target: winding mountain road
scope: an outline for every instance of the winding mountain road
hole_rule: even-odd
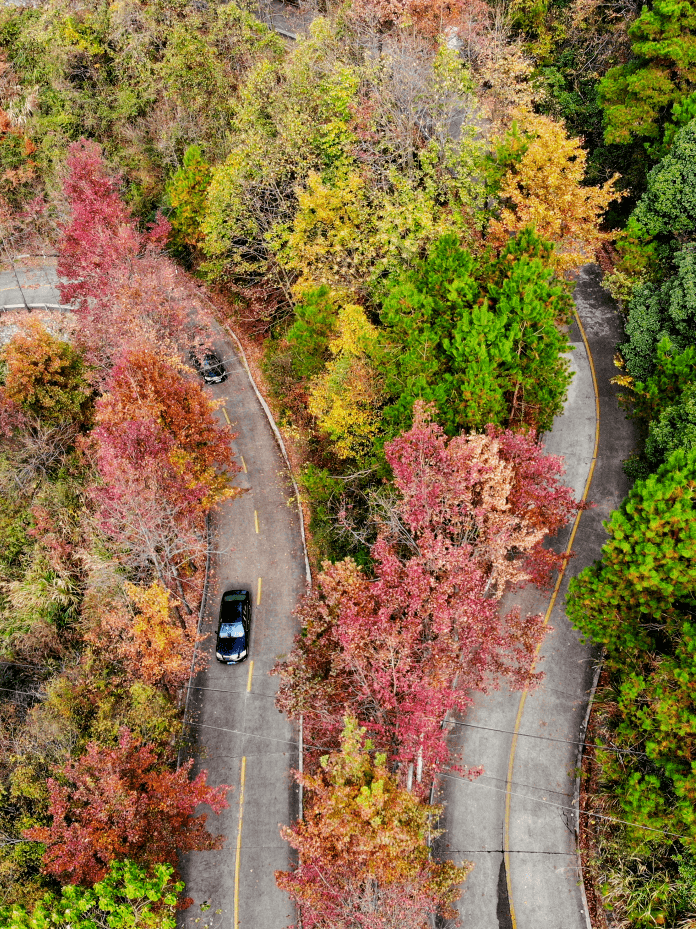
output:
[[[585,335],[575,323],[571,331],[575,375],[566,407],[546,439],[546,451],[566,457],[568,484],[595,504],[579,518],[572,544],[575,553],[554,597],[527,590],[515,599],[525,611],[545,613],[552,628],[541,649],[545,682],[527,695],[502,690],[477,697],[465,718],[450,723],[450,746],[465,764],[485,766],[484,776],[472,782],[456,777],[439,777],[435,799],[445,801],[444,833],[435,851],[456,861],[471,860],[476,866],[465,884],[459,911],[466,929],[588,929],[577,850],[574,784],[583,723],[594,677],[595,656],[568,624],[563,608],[568,579],[598,557],[606,534],[602,524],[628,491],[620,463],[633,448],[633,433],[618,406],[613,354],[621,335],[621,320],[614,304],[600,286],[598,268],[586,265],[579,274],[574,300]],[[192,682],[186,716],[195,743],[196,769],[207,768],[210,784],[231,783],[230,807],[208,825],[227,836],[222,850],[185,856],[181,867],[195,904],[181,916],[181,925],[230,929],[283,929],[296,921],[291,902],[275,885],[274,871],[291,867],[291,853],[277,827],[298,817],[298,796],[289,769],[298,767],[297,731],[274,707],[276,681],[267,672],[291,647],[296,625],[292,612],[305,589],[306,577],[298,510],[287,469],[266,416],[230,337],[220,329],[214,342],[230,373],[226,383],[209,388],[213,397],[224,402],[217,414],[238,432],[232,446],[243,469],[235,481],[244,494],[219,508],[213,521],[214,557],[201,631],[211,634],[203,646],[213,660]],[[220,594],[228,582],[252,592],[253,614],[249,660],[234,668],[219,664],[212,655]],[[57,305],[55,262],[39,256],[14,269],[6,264],[0,268],[0,309],[24,303]],[[554,543],[564,550],[573,531],[570,526]]]
[[[207,769],[209,784],[233,784],[229,808],[209,821],[210,828],[227,836],[222,850],[188,855],[182,869],[193,905],[182,917],[190,927],[201,914],[200,905],[211,907],[198,925],[239,929],[281,929],[295,922],[294,907],[275,884],[275,869],[290,869],[290,848],[279,835],[279,824],[288,824],[299,816],[297,790],[289,770],[298,767],[298,731],[274,707],[277,679],[268,675],[278,658],[290,651],[297,624],[292,613],[306,587],[305,562],[296,500],[284,460],[243,363],[230,338],[220,331],[214,344],[229,373],[228,381],[209,388],[214,398],[225,402],[217,414],[238,433],[232,447],[243,470],[234,481],[244,494],[218,508],[213,521],[214,560],[201,630],[210,634],[203,647],[210,657],[209,666],[194,679],[186,717],[196,734],[196,770]],[[248,659],[235,667],[216,662],[214,651],[220,597],[225,584],[248,589],[252,596],[251,642]]]
[[[612,358],[623,333],[618,309],[600,285],[600,269],[590,265],[580,270],[575,293],[578,322],[571,327],[573,381],[563,414],[557,418],[545,442],[546,452],[565,456],[567,481],[579,499],[584,495],[595,505],[554,540],[554,547],[564,551],[572,537],[573,556],[553,596],[529,589],[507,598],[506,608],[518,603],[524,612],[544,614],[552,629],[542,645],[540,668],[546,673],[542,685],[528,693],[511,692],[505,687],[486,695],[476,695],[471,710],[450,728],[450,745],[465,764],[484,767],[484,774],[476,781],[440,776],[436,798],[446,803],[443,825],[447,831],[437,844],[441,856],[475,863],[458,908],[466,929],[589,929],[577,849],[575,780],[585,716],[594,681],[597,656],[570,625],[563,609],[569,579],[598,558],[607,533],[602,525],[625,496],[629,486],[620,466],[635,445],[632,428],[619,408],[616,387],[609,382],[616,373]]]
[[[552,628],[541,649],[544,684],[527,694],[502,690],[475,698],[471,711],[451,727],[450,746],[467,765],[484,765],[484,776],[472,782],[456,777],[438,779],[437,799],[445,800],[444,834],[436,848],[443,856],[475,862],[459,906],[463,926],[476,929],[588,929],[577,851],[575,777],[584,720],[594,677],[596,656],[570,626],[563,611],[568,579],[598,558],[606,533],[602,525],[629,489],[620,465],[633,446],[633,432],[618,405],[613,354],[622,332],[617,308],[600,286],[598,268],[588,265],[579,273],[575,296],[578,320],[571,328],[573,379],[567,404],[545,441],[546,451],[566,458],[566,482],[594,505],[553,542],[563,551],[572,539],[574,555],[553,596],[530,589],[507,599],[528,612],[544,613]],[[222,911],[222,924],[247,929],[279,929],[292,922],[290,902],[275,888],[274,869],[289,867],[289,851],[278,835],[278,825],[297,816],[297,802],[288,769],[297,766],[296,732],[273,708],[274,683],[266,672],[291,645],[294,628],[291,612],[304,588],[304,570],[298,516],[283,460],[241,362],[226,340],[217,343],[231,373],[227,383],[211,390],[221,399],[239,436],[234,447],[247,469],[239,482],[249,492],[224,507],[217,518],[221,552],[208,603],[206,631],[213,628],[222,581],[232,581],[253,590],[255,617],[250,663],[232,669],[213,663],[197,680],[192,705],[198,726],[198,743],[212,783],[231,782],[236,787],[231,806],[218,823],[228,840],[223,851],[191,856],[186,866],[187,886],[198,904],[204,900]]]

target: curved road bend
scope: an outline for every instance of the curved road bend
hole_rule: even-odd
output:
[[[238,436],[232,444],[238,461],[244,468],[234,482],[246,492],[217,509],[213,537],[215,549],[202,631],[211,634],[202,647],[210,658],[209,667],[195,678],[187,712],[196,733],[196,769],[207,768],[210,784],[231,783],[230,807],[208,822],[212,831],[226,834],[225,846],[219,851],[190,854],[184,858],[182,870],[193,905],[180,920],[188,926],[201,914],[199,904],[212,905],[199,924],[230,929],[282,929],[295,921],[291,900],[275,886],[274,871],[290,868],[289,846],[280,838],[278,826],[297,819],[297,793],[288,771],[298,766],[297,731],[275,708],[276,679],[267,674],[278,658],[290,650],[297,625],[292,613],[305,588],[305,570],[297,507],[281,454],[240,359],[228,338],[221,336],[214,343],[219,355],[224,358],[229,375],[227,382],[210,387],[213,396],[225,402],[217,415],[230,422]],[[214,656],[218,609],[223,586],[228,583],[251,591],[253,605],[249,659],[236,666],[221,665]]]
[[[609,382],[616,373],[612,356],[622,336],[621,317],[614,303],[600,286],[600,272],[594,264],[581,268],[575,292],[576,307],[584,328],[596,374],[599,412],[599,444],[588,497],[596,506],[581,515],[573,544],[575,556],[570,562],[549,615],[552,631],[542,645],[544,680],[538,689],[523,696],[504,687],[487,695],[477,695],[461,726],[451,726],[450,745],[467,765],[484,767],[484,775],[474,782],[440,777],[437,799],[446,801],[443,825],[448,832],[437,842],[440,854],[475,862],[458,907],[463,925],[475,929],[587,929],[577,854],[573,801],[578,742],[594,675],[593,650],[582,644],[563,613],[568,579],[598,558],[606,533],[602,525],[626,494],[629,486],[620,465],[633,448],[633,430],[618,407],[617,388]],[[591,472],[596,438],[596,400],[590,361],[578,324],[573,323],[570,335],[574,350],[570,358],[575,374],[563,414],[557,417],[545,443],[547,453],[563,455],[566,460],[566,481],[580,498]],[[547,614],[551,595],[527,589],[507,599],[506,607],[518,602],[523,611]],[[560,550],[567,548],[570,526],[553,542]]]
[[[586,929],[576,852],[575,814],[572,807],[577,745],[593,676],[592,650],[581,644],[562,611],[568,579],[597,558],[606,535],[602,525],[629,489],[620,464],[633,448],[632,430],[618,408],[613,353],[622,336],[622,322],[613,302],[601,288],[598,268],[587,265],[580,273],[574,297],[596,370],[600,419],[598,452],[588,496],[596,507],[582,514],[573,544],[574,554],[549,617],[553,630],[542,647],[544,683],[524,698],[505,690],[477,696],[463,727],[453,726],[449,742],[465,764],[485,766],[485,774],[476,781],[441,779],[437,799],[446,801],[440,850],[448,857],[475,862],[458,908],[465,926],[478,929]],[[222,585],[229,582],[250,588],[254,605],[250,659],[235,668],[214,661],[194,682],[188,718],[197,723],[198,766],[208,768],[210,784],[231,783],[230,808],[208,823],[227,837],[222,851],[188,855],[181,865],[194,906],[182,915],[182,923],[193,924],[202,902],[211,906],[199,923],[234,929],[281,929],[294,921],[291,903],[275,886],[274,871],[290,866],[289,848],[279,837],[278,826],[297,817],[297,795],[288,773],[298,762],[295,730],[274,708],[275,679],[266,672],[290,648],[296,627],[291,614],[305,587],[304,563],[297,510],[281,455],[242,364],[227,337],[220,336],[216,348],[227,363],[229,380],[211,389],[239,436],[232,445],[244,469],[236,481],[247,493],[220,508],[215,528],[218,553],[214,562],[202,631],[213,633]],[[564,412],[546,439],[546,451],[566,457],[567,481],[581,497],[592,464],[596,425],[593,381],[588,356],[578,326],[571,327],[575,376]],[[19,263],[19,277],[28,303],[58,303],[54,261],[36,258]],[[0,308],[23,302],[12,270],[3,262],[0,271]],[[529,589],[516,597],[526,612],[546,612],[550,597]],[[564,549],[570,535],[569,528],[555,542]],[[210,653],[215,648],[213,635],[203,646]]]

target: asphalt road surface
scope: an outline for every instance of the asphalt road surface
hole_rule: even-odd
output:
[[[231,929],[280,929],[295,922],[294,909],[288,897],[276,888],[274,871],[290,867],[290,848],[279,836],[279,824],[290,824],[298,815],[297,790],[289,771],[298,767],[297,731],[273,706],[278,680],[267,673],[279,657],[290,650],[297,625],[292,613],[305,588],[305,565],[297,506],[287,470],[267,420],[232,341],[221,331],[215,346],[230,373],[226,382],[208,388],[212,397],[225,403],[216,413],[223,422],[230,422],[237,436],[232,444],[237,460],[243,469],[234,481],[244,494],[218,508],[212,523],[214,554],[201,632],[211,633],[201,648],[210,658],[209,667],[197,676],[190,691],[187,718],[195,746],[196,770],[207,769],[209,784],[231,784],[230,807],[219,816],[210,815],[209,829],[227,836],[221,851],[191,854],[182,861],[182,871],[195,904],[180,917],[183,925]],[[14,261],[0,261],[0,308],[60,304],[54,256],[13,256]],[[232,585],[251,590],[253,608],[249,658],[237,666],[221,665],[214,656],[218,610],[223,587]]]
[[[549,595],[529,590],[508,599],[507,606],[518,603],[525,612],[546,614],[553,629],[542,646],[540,668],[546,673],[541,687],[524,695],[505,688],[487,695],[477,695],[462,724],[453,726],[449,744],[469,766],[484,765],[484,775],[475,781],[439,778],[438,799],[447,802],[443,824],[447,830],[437,848],[443,856],[475,862],[459,906],[463,925],[475,929],[588,929],[578,861],[574,791],[579,742],[594,675],[596,656],[571,627],[563,611],[568,579],[598,558],[606,535],[602,523],[624,498],[629,486],[620,466],[633,447],[633,430],[618,407],[617,390],[609,381],[617,373],[611,360],[622,333],[620,316],[613,302],[599,285],[599,270],[587,265],[580,273],[574,298],[590,349],[589,357],[577,323],[571,329],[572,363],[576,373],[563,415],[557,418],[545,443],[547,452],[566,457],[566,481],[581,498],[593,469],[588,498],[596,505],[581,514],[572,546],[575,555],[570,562],[553,605]],[[566,548],[571,533],[569,528],[554,541],[559,550]],[[595,383],[598,397],[599,430],[596,460],[593,464],[597,434]],[[594,383],[590,356],[597,376]]]
[[[26,304],[31,306],[60,304],[60,296],[57,289],[56,258],[52,256],[18,256],[11,261],[4,256],[0,261],[0,310],[10,307],[20,307]]]
[[[229,809],[209,819],[209,829],[227,836],[222,850],[190,854],[183,862],[183,872],[193,904],[181,920],[191,927],[200,914],[200,904],[210,905],[199,925],[233,929],[282,929],[296,921],[290,898],[276,888],[274,872],[290,868],[290,848],[279,836],[279,824],[288,824],[298,817],[297,790],[289,771],[298,767],[297,730],[274,707],[277,679],[268,673],[278,659],[290,650],[297,623],[292,613],[305,588],[305,567],[297,506],[284,461],[241,361],[229,340],[220,336],[215,346],[230,374],[226,383],[209,387],[212,396],[225,402],[218,415],[229,421],[238,435],[233,444],[237,460],[244,470],[234,480],[244,494],[220,506],[214,520],[215,554],[202,631],[210,634],[202,649],[210,655],[209,667],[195,678],[187,713],[196,737],[196,770],[207,769],[209,784],[233,784]],[[215,636],[221,593],[227,585],[250,590],[252,598],[251,646],[247,660],[236,666],[223,665],[214,658]]]

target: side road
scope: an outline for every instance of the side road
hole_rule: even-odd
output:
[[[609,381],[616,373],[612,358],[623,331],[617,307],[601,287],[599,268],[589,264],[579,272],[574,300],[589,347],[589,356],[577,322],[571,329],[573,378],[566,407],[545,440],[546,452],[565,456],[566,481],[580,498],[591,476],[587,497],[595,506],[581,514],[572,547],[574,552],[553,604],[549,593],[527,590],[508,598],[506,608],[518,603],[523,611],[546,614],[552,629],[542,647],[539,668],[545,672],[544,682],[528,695],[506,689],[478,696],[465,718],[451,726],[450,745],[465,765],[484,767],[484,775],[472,782],[457,778],[439,778],[437,799],[446,803],[443,826],[447,829],[438,846],[441,855],[475,862],[459,906],[463,925],[484,929],[588,929],[577,851],[574,788],[581,732],[594,676],[596,656],[571,627],[563,611],[569,578],[599,557],[606,534],[602,524],[625,496],[629,486],[620,465],[634,446],[632,427],[618,407],[617,390]],[[564,551],[570,538],[570,527],[554,540],[554,547]]]
[[[242,470],[235,482],[245,493],[218,509],[214,523],[214,554],[202,631],[210,634],[202,648],[210,657],[209,667],[197,676],[190,694],[188,716],[196,738],[196,770],[207,768],[210,784],[231,783],[230,808],[208,822],[211,829],[226,834],[225,846],[219,851],[187,855],[181,868],[194,904],[180,919],[181,925],[233,929],[281,929],[294,923],[293,905],[275,885],[274,871],[290,868],[289,846],[280,838],[278,826],[298,818],[297,792],[289,777],[290,768],[298,768],[297,730],[275,709],[276,680],[267,674],[279,657],[290,650],[296,627],[292,613],[305,588],[305,566],[297,507],[287,470],[268,423],[242,363],[229,338],[220,336],[214,345],[230,373],[227,381],[210,389],[215,398],[225,403],[218,413],[239,434],[232,446]],[[225,584],[248,589],[252,595],[253,610],[249,659],[236,666],[221,665],[214,656],[219,600]],[[202,915],[200,905],[211,906]]]

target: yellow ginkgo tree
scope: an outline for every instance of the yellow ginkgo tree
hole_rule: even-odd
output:
[[[498,195],[501,205],[498,215],[489,225],[489,240],[496,245],[501,245],[524,228],[533,227],[538,235],[555,244],[555,262],[558,270],[565,271],[576,269],[591,259],[595,249],[608,235],[599,228],[602,218],[610,202],[621,197],[615,188],[619,175],[615,176],[601,186],[583,186],[587,156],[580,139],[569,137],[563,124],[549,117],[524,110],[518,113],[517,151],[501,181]]]
[[[379,346],[379,331],[368,319],[363,308],[355,304],[346,304],[338,313],[335,337],[328,343],[331,356],[322,373],[313,379],[310,387],[309,410],[316,418],[319,428],[331,438],[335,454],[340,458],[364,459],[372,449],[374,440],[380,430],[383,385],[374,362]]]

